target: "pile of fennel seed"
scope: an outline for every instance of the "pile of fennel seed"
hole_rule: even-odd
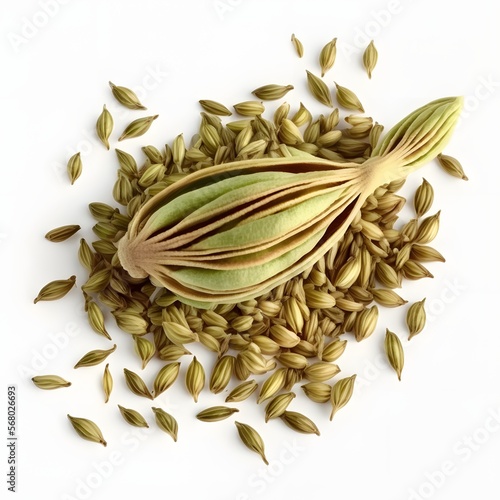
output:
[[[103,402],[112,399],[113,377],[123,377],[132,394],[152,401],[178,381],[181,363],[188,364],[184,385],[195,402],[206,388],[224,399],[219,406],[201,409],[196,418],[209,423],[232,417],[241,409],[235,404],[253,397],[263,409],[264,420],[278,419],[297,432],[320,434],[317,425],[305,415],[291,409],[298,385],[312,402],[329,405],[330,418],[349,401],[355,386],[355,373],[339,378],[338,361],[346,348],[349,335],[359,343],[375,333],[380,307],[398,308],[408,303],[396,291],[405,281],[432,277],[426,263],[446,259],[429,245],[438,233],[440,211],[430,215],[434,194],[431,184],[424,179],[412,198],[415,217],[401,225],[399,214],[407,200],[398,193],[405,179],[380,186],[369,196],[340,241],[308,269],[265,294],[234,304],[218,304],[206,310],[180,302],[175,295],[150,278],[133,278],[123,269],[117,256],[117,244],[125,234],[134,215],[149,199],[189,174],[210,167],[241,160],[291,157],[290,148],[330,161],[363,164],[379,142],[384,128],[365,113],[361,102],[352,90],[335,83],[335,102],[350,113],[342,118],[323,76],[333,67],[336,56],[336,38],[324,46],[319,58],[321,77],[309,70],[305,76],[312,96],[326,106],[327,112],[315,117],[302,103],[296,108],[282,101],[271,115],[262,102],[281,100],[294,89],[293,85],[267,84],[252,91],[253,98],[233,105],[234,112],[219,102],[203,99],[199,131],[187,143],[182,133],[162,149],[148,144],[142,148],[144,155],[140,160],[120,149],[115,149],[118,166],[117,178],[112,190],[116,206],[91,201],[88,208],[96,223],[92,229],[96,237],[94,241],[79,240],[78,259],[90,275],[81,288],[91,329],[109,341],[109,348],[92,350],[76,361],[74,368],[106,365],[102,372]],[[147,385],[142,376],[120,365],[106,324],[111,318],[127,334],[145,372],[151,359],[159,358],[164,364]],[[115,409],[129,425],[148,427],[153,418],[159,427],[177,441],[178,424],[174,416],[153,405],[149,416],[115,402]],[[386,329],[382,341],[389,364],[401,379],[404,362],[402,335]],[[425,325],[425,298],[405,308],[408,340],[421,332]],[[34,302],[61,298],[76,286],[76,277],[53,281],[42,288]],[[67,416],[80,437],[106,445],[101,428],[88,418]],[[262,437],[252,426],[236,421],[236,431],[245,445],[266,460]],[[144,135],[159,115],[150,115],[134,120],[120,131],[119,141]],[[110,83],[112,96],[123,106],[140,111],[146,109],[131,89]],[[115,123],[105,104],[96,124],[96,134],[108,150]],[[57,374],[33,376],[33,383],[42,390],[68,387],[72,384]],[[73,224],[52,229],[45,236],[51,242],[65,241],[80,231],[80,225]],[[213,354],[213,365],[205,368],[189,350],[190,343],[200,343]],[[467,180],[459,161],[441,154],[437,157],[442,167],[452,175]],[[83,167],[79,152],[69,159],[67,168],[71,185],[82,175]],[[363,55],[363,64],[371,79],[378,55],[372,41]],[[294,35],[291,42],[302,58],[302,45]]]

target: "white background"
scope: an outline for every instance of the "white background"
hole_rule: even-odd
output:
[[[0,9],[1,193],[0,229],[2,346],[2,412],[6,412],[7,385],[18,386],[18,460],[17,497],[23,499],[197,498],[212,500],[327,498],[393,500],[498,498],[500,489],[500,369],[498,233],[498,155],[500,84],[498,13],[492,1],[458,2],[448,0],[266,1],[262,0],[132,1],[29,0],[3,3]],[[77,260],[78,237],[56,245],[44,240],[45,231],[62,224],[82,224],[81,234],[91,241],[93,223],[86,208],[90,201],[110,202],[117,162],[113,151],[107,152],[95,138],[94,123],[105,102],[116,119],[111,144],[137,155],[148,142],[160,148],[182,131],[188,139],[198,128],[199,99],[215,99],[228,105],[251,98],[250,90],[268,83],[294,84],[296,89],[285,97],[295,110],[301,101],[316,113],[328,111],[311,98],[305,86],[305,68],[318,73],[318,52],[331,37],[338,37],[338,59],[325,81],[348,86],[358,94],[368,115],[389,127],[406,114],[429,100],[449,95],[466,95],[463,118],[446,152],[460,159],[470,179],[468,183],[446,175],[434,161],[412,176],[402,192],[411,200],[424,175],[437,192],[431,214],[441,208],[441,230],[433,245],[447,257],[447,262],[428,265],[436,278],[406,284],[400,293],[411,302],[427,296],[429,322],[423,333],[407,343],[403,308],[385,313],[373,337],[360,344],[351,341],[340,363],[344,376],[357,372],[359,382],[351,402],[329,423],[329,409],[306,400],[299,387],[292,408],[315,419],[322,436],[296,434],[278,421],[263,423],[263,410],[251,401],[239,405],[238,419],[256,427],[265,440],[269,469],[239,442],[232,419],[209,425],[193,418],[200,409],[224,401],[204,391],[197,406],[187,395],[181,380],[154,403],[173,414],[180,424],[177,443],[155,428],[149,401],[127,392],[122,375],[123,367],[141,372],[130,339],[107,321],[118,350],[109,360],[116,388],[105,406],[100,383],[104,365],[74,371],[72,365],[88,350],[109,347],[109,342],[90,331],[77,288],[61,301],[33,304],[33,298],[46,282],[76,274],[80,286],[86,277]],[[406,362],[401,383],[382,357],[384,327],[389,327],[404,339]],[[108,442],[107,448],[77,438],[65,414],[90,418],[99,424]],[[107,80],[134,88],[149,109],[146,113],[124,110],[112,99]],[[117,144],[117,138],[127,122],[150,112],[160,114],[147,136]],[[43,392],[31,385],[31,376],[55,372],[74,382],[70,389]],[[118,414],[117,403],[140,410],[152,425],[148,431],[135,433]],[[361,65],[361,52],[372,37],[379,51],[379,62],[370,82]],[[65,170],[66,160],[79,149],[85,166],[81,178],[70,187]],[[305,45],[305,58],[297,59],[289,41],[294,32]],[[6,492],[7,448],[3,444],[0,492]],[[142,374],[149,385],[160,365],[153,361]],[[205,350],[193,348],[209,371],[213,359]],[[5,440],[6,416],[0,416],[1,435]],[[279,103],[270,103],[268,117]],[[410,202],[404,220],[412,217]]]

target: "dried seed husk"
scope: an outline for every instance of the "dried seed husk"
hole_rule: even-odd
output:
[[[334,108],[331,93],[329,89],[325,83],[320,78],[316,76],[312,73],[306,70],[308,87],[313,96],[320,102],[325,105]],[[307,142],[316,142],[314,141],[306,141]]]
[[[333,386],[331,392],[331,398],[332,410],[330,416],[330,420],[332,420],[335,413],[349,402],[353,392],[356,375],[341,379],[336,382]]]
[[[312,115],[310,111],[304,106],[301,101],[299,109],[294,115],[291,120],[298,127],[300,127],[311,122],[312,120]],[[286,116],[282,117],[286,119]],[[288,115],[288,110],[287,113]],[[281,119],[280,122],[281,124]]]
[[[233,372],[234,366],[236,359],[234,356],[227,355],[220,357],[214,366],[210,379],[209,384],[210,391],[215,394],[222,392],[226,388],[230,381]]]
[[[113,256],[117,251],[115,244],[111,241],[102,240],[98,240],[91,243],[95,251],[99,254],[103,256]]]
[[[73,427],[79,436],[86,440],[99,443],[106,447],[107,443],[104,438],[101,431],[97,425],[92,421],[88,419],[84,418],[74,417],[68,414],[67,416],[71,423]]]
[[[430,262],[434,261],[445,262],[445,259],[442,254],[435,249],[431,247],[424,245],[413,244],[411,248],[410,258],[422,262]]]
[[[95,261],[94,254],[84,238],[80,239],[80,243],[78,252],[78,256],[79,260],[83,267],[84,267],[90,272],[93,270]]]
[[[424,278],[433,278],[433,274],[424,266],[418,262],[410,259],[402,266],[401,273],[404,278],[412,280],[416,280]]]
[[[109,283],[111,275],[111,269],[106,268],[101,270],[97,271],[90,276],[86,283],[82,286],[82,290],[87,293],[96,293],[101,291],[105,289]]]
[[[172,321],[164,321],[162,324],[163,329],[168,339],[175,344],[180,346],[186,343],[194,342],[198,341],[198,335],[187,327],[181,324],[176,323]]]
[[[73,185],[75,181],[79,178],[82,172],[83,167],[80,152],[78,152],[69,158],[67,165],[67,170],[68,176],[72,185]]]
[[[348,299],[340,297],[336,299],[336,307],[341,310],[345,312],[360,312],[364,309],[364,305],[355,301]]]
[[[290,330],[286,328],[282,325],[277,324],[270,327],[270,335],[271,339],[275,341],[278,345],[284,348],[292,348],[299,343],[301,339],[297,334]]]
[[[282,142],[289,145],[295,145],[304,142],[300,129],[295,125],[293,121],[285,118],[281,122],[279,133],[279,137]]]
[[[99,222],[92,227],[93,232],[102,240],[115,240],[118,233],[118,228],[109,222]]]
[[[181,345],[168,345],[164,347],[159,351],[159,357],[164,361],[177,361],[181,357],[185,355],[191,355],[192,353]]]
[[[142,369],[144,369],[150,360],[151,360],[155,353],[155,347],[153,343],[147,339],[138,335],[134,335],[133,340],[134,338],[134,347],[136,352],[140,358],[142,362]]]
[[[282,394],[274,397],[267,405],[265,411],[265,421],[267,422],[271,419],[278,418],[284,413],[291,402],[296,396],[296,394],[292,392]]]
[[[304,373],[305,378],[312,382],[324,382],[332,378],[340,372],[340,368],[336,364],[332,364],[327,362],[317,362],[305,368]]]
[[[335,82],[336,88],[336,98],[339,104],[344,107],[348,109],[360,111],[362,113],[364,113],[364,109],[356,94],[349,89],[340,85]]]
[[[355,337],[358,342],[367,338],[374,332],[378,319],[379,312],[378,307],[375,305],[371,307],[363,310],[356,316],[356,320],[354,324],[354,331]]]
[[[127,87],[119,86],[114,85],[112,82],[109,82],[113,95],[118,102],[123,105],[130,109],[141,109],[143,110],[148,109],[140,103],[139,99],[135,93]]]
[[[459,161],[455,158],[451,156],[447,155],[439,154],[437,158],[440,165],[447,173],[455,177],[462,179],[466,181],[469,179],[465,174],[462,166]]]
[[[231,116],[232,113],[227,107],[220,103],[212,100],[200,100],[199,102],[202,107],[205,111],[214,115],[221,116]]]
[[[324,46],[320,52],[319,61],[321,69],[321,76],[323,77],[326,73],[328,71],[333,67],[336,57],[336,44],[337,38],[334,38]]]
[[[102,311],[96,302],[92,301],[87,301],[87,310],[88,320],[91,327],[95,332],[106,337],[109,341],[111,338],[105,327],[104,316]]]
[[[304,52],[303,45],[300,41],[295,35],[296,34],[292,34],[291,39],[292,43],[299,58],[302,58]]]
[[[130,180],[127,176],[119,173],[118,178],[113,188],[113,196],[116,201],[121,204],[127,206],[134,198],[134,189]]]
[[[171,387],[176,380],[178,376],[180,368],[180,362],[173,362],[166,365],[160,369],[155,378],[153,384],[153,397],[156,398],[157,397]]]
[[[133,121],[127,126],[117,141],[120,141],[141,136],[146,133],[149,129],[153,121],[157,119],[159,115],[155,115],[137,119]]]
[[[61,226],[53,229],[46,233],[45,236],[46,239],[52,242],[61,242],[66,240],[72,236],[82,228],[78,225],[64,225],[66,226]]]
[[[218,340],[216,339],[211,335],[202,331],[197,333],[198,337],[198,341],[206,347],[211,351],[216,353],[220,353],[221,347],[221,346]]]
[[[315,434],[319,437],[320,432],[315,423],[310,419],[304,415],[300,413],[293,411],[285,411],[280,417],[287,426],[296,431],[301,433],[308,434]]]
[[[208,123],[202,123],[200,130],[200,137],[204,145],[210,154],[214,155],[221,144],[221,139],[216,127]]]
[[[295,297],[291,297],[283,302],[283,308],[284,316],[288,324],[293,332],[297,333],[301,332],[304,325],[304,318],[298,301]]]
[[[294,89],[293,85],[285,85],[270,84],[259,87],[251,92],[259,99],[266,100],[275,100],[283,98],[288,92]]]
[[[128,178],[135,178],[138,174],[137,164],[135,159],[130,154],[118,149],[115,149],[119,164],[120,168],[120,172]]]
[[[277,393],[284,387],[286,380],[287,368],[279,368],[265,380],[261,387],[261,388],[257,402],[259,404],[269,398],[273,396]]]
[[[363,64],[365,68],[370,79],[371,79],[373,69],[375,68],[378,58],[378,52],[374,45],[373,39],[369,44],[365,50],[363,54]]]
[[[375,269],[375,276],[378,281],[385,287],[390,289],[397,288],[401,287],[401,279],[398,273],[395,269],[382,260],[376,264]]]
[[[255,101],[244,101],[239,103],[238,103],[233,106],[237,113],[243,116],[255,116],[260,115],[264,112],[265,108],[261,102]]]
[[[336,301],[334,297],[327,293],[319,290],[307,289],[305,293],[306,304],[309,308],[316,309],[331,309],[336,305]]]
[[[306,357],[300,354],[292,352],[282,352],[278,357],[279,362],[286,368],[291,368],[299,370],[304,369],[308,366],[308,362]]]
[[[202,365],[199,362],[195,355],[192,361],[188,367],[185,380],[187,390],[191,395],[196,403],[197,402],[199,395],[203,389],[205,384],[205,372]]]
[[[422,183],[417,189],[415,193],[414,202],[414,206],[417,217],[420,217],[427,212],[430,208],[434,199],[434,191],[430,183],[424,178]]]
[[[282,121],[287,118],[290,110],[290,104],[289,104],[285,102],[278,107],[274,113],[273,120],[274,123],[276,127],[280,126]]]
[[[258,386],[257,382],[253,379],[244,382],[235,387],[229,394],[226,398],[224,402],[240,402],[245,400],[253,394],[257,390]]]
[[[144,170],[138,182],[139,186],[143,188],[148,188],[154,185],[161,180],[165,176],[166,168],[161,162],[156,164],[152,164]],[[124,228],[126,231],[127,227]]]
[[[142,378],[137,374],[125,368],[124,371],[125,380],[128,387],[135,395],[141,396],[152,400],[153,397]]]
[[[186,153],[186,145],[184,141],[184,134],[179,134],[174,140],[172,147],[172,158],[177,167],[181,169]]]
[[[144,153],[149,160],[150,160],[152,164],[157,164],[164,163],[165,161],[165,157],[156,147],[149,145],[141,148]]]
[[[178,429],[178,424],[175,418],[164,410],[160,408],[152,407],[155,416],[155,420],[159,428],[171,436],[175,443],[177,441]]]
[[[434,215],[423,219],[418,229],[415,239],[415,243],[424,244],[430,243],[436,236],[439,230],[439,226],[440,210]]]
[[[150,428],[144,417],[140,413],[135,410],[127,408],[122,407],[121,405],[117,405],[119,409],[121,414],[126,422],[135,427]]]
[[[216,312],[212,310],[208,310],[201,313],[201,317],[205,324],[209,326],[218,326],[224,328],[228,328],[228,322],[226,318]]]
[[[348,289],[354,284],[360,274],[361,270],[361,259],[357,257],[350,257],[347,261],[340,269],[338,273],[334,282],[335,287]]]
[[[206,409],[197,414],[196,418],[204,422],[213,422],[220,421],[226,419],[232,415],[236,412],[240,411],[236,408],[231,408],[223,406],[215,406]]]
[[[270,465],[265,456],[264,442],[261,437],[255,429],[247,424],[239,422],[235,422],[236,427],[241,440],[246,447],[255,452],[259,454],[266,465]]]
[[[86,354],[78,361],[74,367],[75,369],[81,367],[86,367],[93,366],[99,364],[105,360],[108,356],[116,350],[116,344],[114,344],[113,347],[107,350],[94,350],[90,351]]]
[[[110,395],[112,391],[113,385],[113,379],[111,374],[109,370],[109,364],[110,363],[106,364],[105,369],[103,374],[103,378],[102,382],[105,395],[105,402],[106,404],[109,400]]]
[[[411,254],[411,252],[413,245],[412,243],[407,243],[397,252],[396,257],[394,264],[395,268],[396,271],[400,271],[401,269],[409,259]]]
[[[108,150],[110,149],[109,138],[112,132],[114,123],[111,113],[107,110],[106,105],[103,105],[103,109],[100,115],[97,120],[96,125],[96,132],[98,137]]]
[[[308,398],[317,403],[325,403],[330,401],[331,395],[331,386],[325,383],[321,382],[310,382],[301,386],[301,387]]]
[[[140,314],[133,312],[113,312],[118,327],[122,330],[132,335],[142,335],[146,334],[148,330],[149,324]]]
[[[34,301],[35,304],[40,301],[46,301],[57,300],[63,297],[75,286],[76,280],[76,276],[73,275],[66,280],[57,280],[50,282],[41,289],[38,294]]]
[[[34,376],[32,379],[33,382],[38,388],[46,390],[52,390],[60,388],[67,387],[71,386],[71,382],[67,381],[61,377],[56,375],[42,375],[38,376]]]
[[[93,218],[100,222],[109,222],[112,218],[118,211],[118,209],[114,208],[107,204],[99,202],[91,202],[88,206],[90,212]]]
[[[243,373],[247,372],[250,374],[261,374],[266,373],[269,369],[267,361],[261,353],[248,348],[246,348],[237,355],[237,360],[243,365],[239,368],[243,368]],[[237,365],[235,365],[235,370],[237,369]],[[250,347],[251,343],[246,347]],[[254,344],[255,348],[257,346]]]
[[[303,355],[304,357],[309,358],[314,357],[318,354],[316,346],[306,340],[301,340],[293,349],[292,347],[292,352]]]
[[[243,315],[245,316],[240,316],[236,318],[231,322],[231,326],[235,331],[240,332],[244,332],[248,331],[251,327],[253,322],[253,317],[248,315]]]
[[[326,347],[324,347],[319,358],[322,361],[330,363],[338,359],[344,352],[347,345],[347,340],[335,340],[329,343]]]
[[[317,139],[316,143],[318,147],[323,148],[330,148],[340,141],[342,137],[342,131],[338,130],[332,130],[323,134]]]
[[[407,302],[391,289],[372,289],[370,290],[373,295],[374,300],[381,305],[388,307],[397,307],[406,304]]]
[[[426,319],[426,314],[424,306],[426,298],[425,298],[420,301],[416,302],[410,306],[407,312],[406,317],[406,322],[409,332],[409,340],[416,335],[422,331],[425,325]]]
[[[384,347],[389,363],[396,372],[399,380],[401,380],[401,375],[404,364],[404,354],[402,346],[400,341],[397,335],[387,329],[385,338]]]

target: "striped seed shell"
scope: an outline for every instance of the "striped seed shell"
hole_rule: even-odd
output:
[[[371,79],[373,69],[375,68],[378,58],[378,52],[374,45],[373,39],[369,44],[365,50],[363,54],[363,64],[367,72],[369,78]]]
[[[259,454],[266,465],[270,465],[265,456],[264,442],[261,437],[255,429],[247,424],[239,422],[235,422],[236,427],[241,440],[246,447],[255,452]]]
[[[271,419],[278,418],[284,413],[291,402],[296,396],[292,391],[288,393],[282,394],[274,397],[267,405],[265,411],[265,421],[267,422]]]
[[[146,108],[140,103],[139,99],[135,93],[130,89],[126,87],[114,85],[112,82],[109,82],[113,95],[118,102],[130,109],[140,109],[145,110]]]
[[[121,414],[127,423],[133,426],[149,428],[149,426],[144,418],[140,413],[133,409],[125,408],[121,405],[117,405],[119,409]]]
[[[231,408],[223,406],[215,406],[206,409],[200,412],[196,416],[196,418],[204,422],[214,422],[226,419],[236,412],[240,411],[236,408]]]
[[[106,447],[107,443],[104,438],[101,431],[97,425],[92,421],[86,418],[74,417],[68,414],[67,416],[71,423],[73,427],[79,436],[86,440],[99,443]]]
[[[180,368],[180,362],[173,362],[166,365],[160,369],[155,378],[153,384],[153,397],[155,398],[164,392],[173,385],[178,376]]]
[[[330,416],[330,420],[332,420],[335,413],[347,404],[351,397],[353,392],[356,375],[341,379],[336,382],[333,386],[331,392],[331,398],[332,410]]]
[[[32,379],[33,382],[38,388],[46,390],[52,390],[60,388],[67,387],[71,386],[71,382],[67,381],[61,377],[56,375],[41,375],[35,376]]]
[[[177,441],[178,429],[178,424],[175,418],[164,410],[160,408],[152,407],[155,416],[155,420],[159,428],[171,436],[175,443]]]
[[[205,372],[202,365],[199,362],[195,355],[193,359],[189,365],[186,374],[185,380],[186,388],[193,398],[195,402],[198,402],[198,397],[204,387],[205,383]]]
[[[296,431],[301,433],[308,434],[315,434],[319,437],[320,432],[315,423],[310,419],[304,415],[300,413],[293,411],[285,411],[280,417],[287,426]]]
[[[399,380],[401,380],[401,375],[404,364],[404,352],[400,341],[397,335],[387,329],[385,338],[384,347],[389,363],[396,372]]]
[[[240,402],[245,400],[253,394],[257,390],[258,386],[257,382],[253,379],[244,382],[235,387],[229,394],[226,398],[224,402]]]
[[[84,355],[76,364],[74,368],[94,366],[102,362],[112,353],[116,350],[116,343],[114,346],[107,350],[93,350]]]
[[[125,380],[128,387],[133,393],[139,396],[145,397],[152,400],[153,398],[150,392],[142,378],[137,374],[125,368],[124,371]]]
[[[425,304],[425,298],[420,301],[416,302],[410,306],[407,312],[406,317],[406,322],[409,332],[409,340],[422,331],[425,325],[426,319]]]

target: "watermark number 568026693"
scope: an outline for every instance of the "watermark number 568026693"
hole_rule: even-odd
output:
[[[7,489],[12,492],[16,492],[17,484],[17,435],[16,431],[17,425],[16,413],[17,403],[17,395],[16,386],[12,385],[7,387]]]

